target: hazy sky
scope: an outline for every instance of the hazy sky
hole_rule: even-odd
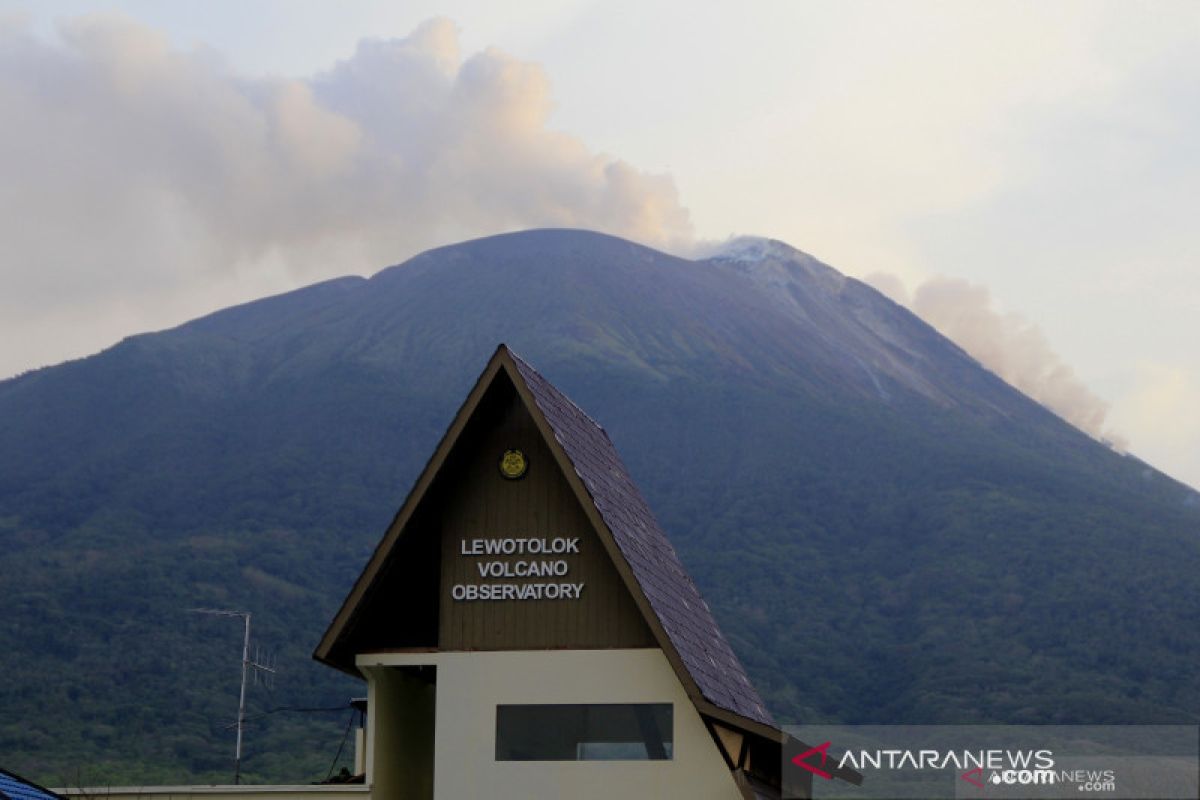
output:
[[[592,226],[680,252],[736,233],[777,237],[902,299],[999,373],[1094,433],[1107,433],[1168,473],[1200,485],[1200,3],[894,3],[411,2],[0,2],[0,376],[94,352],[131,333],[170,326],[210,310],[343,273],[369,274],[431,245],[536,225]]]

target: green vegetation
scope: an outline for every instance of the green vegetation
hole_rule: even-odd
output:
[[[326,776],[351,717],[347,703],[364,685],[310,661],[311,651],[491,351],[506,340],[605,426],[780,721],[933,722],[1194,722],[1200,714],[1200,503],[1195,492],[1086,438],[988,375],[907,314],[851,285],[842,296],[845,331],[813,310],[787,313],[734,270],[684,262],[610,239],[565,233],[556,238],[508,237],[435,252],[367,281],[345,280],[233,309],[173,331],[134,338],[92,358],[0,382],[0,593],[6,610],[0,622],[0,750],[8,767],[50,786],[230,780],[242,629],[237,622],[193,614],[196,606],[251,610],[256,641],[275,656],[280,671],[273,690],[252,687],[244,773],[249,781],[309,782]],[[918,392],[881,367],[870,381],[860,363],[877,364],[878,352],[850,347],[880,325],[893,330],[894,350],[935,389]]]

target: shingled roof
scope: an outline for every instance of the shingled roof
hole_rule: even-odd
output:
[[[679,658],[704,698],[719,708],[775,729],[774,721],[719,628],[711,612],[642,495],[628,473],[604,429],[514,352],[500,345],[511,358],[555,438],[574,467],[631,570]]]

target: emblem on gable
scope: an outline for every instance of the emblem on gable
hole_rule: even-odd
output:
[[[523,477],[526,473],[528,465],[526,457],[522,451],[515,449],[510,449],[505,451],[500,460],[499,465],[500,472],[503,477],[510,480],[515,480]]]

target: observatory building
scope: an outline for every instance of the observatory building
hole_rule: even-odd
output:
[[[365,730],[365,783],[375,800],[490,798],[780,798],[781,744],[785,740],[601,427],[506,346],[501,344],[475,385],[314,653],[317,660],[368,681],[368,712]]]
[[[858,774],[836,768],[784,770],[784,757],[808,747],[787,736],[775,723],[601,427],[503,344],[482,373],[315,650],[315,659],[367,682],[366,723],[359,733],[355,762],[359,775],[337,785],[136,787],[63,790],[65,796],[112,800],[298,800],[632,799],[745,800],[811,796],[813,773],[860,782]]]

